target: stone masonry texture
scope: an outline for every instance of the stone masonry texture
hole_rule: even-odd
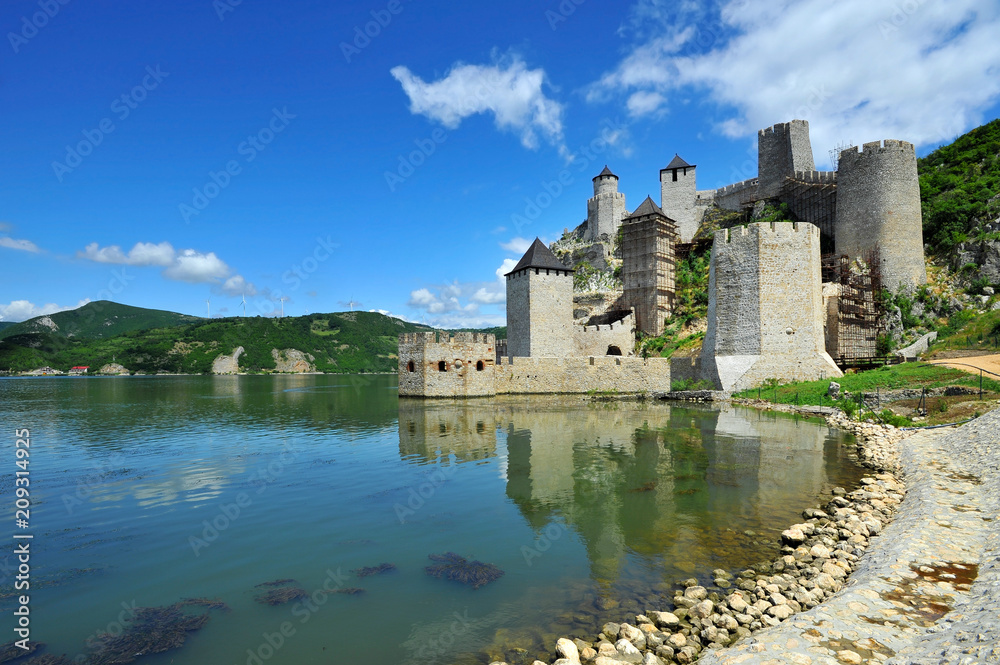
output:
[[[825,311],[823,307],[819,242],[819,229],[809,224],[779,223],[756,223],[716,233],[710,270],[708,325],[702,352],[702,377],[724,390],[744,390],[769,380],[810,380],[843,375],[825,350],[824,329]]]
[[[838,190],[835,229],[836,252],[855,258],[875,247],[879,249],[883,286],[894,292],[900,287],[911,289],[927,282],[923,251],[922,224],[919,185],[914,145],[903,141],[887,140],[883,144],[879,142],[866,143],[860,152],[856,147],[845,150],[840,155],[838,175]]]

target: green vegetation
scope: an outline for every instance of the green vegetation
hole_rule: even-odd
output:
[[[968,240],[987,241],[1000,234],[987,234],[982,225],[985,221],[996,218],[1000,212],[1000,129],[1000,120],[995,120],[964,135],[951,144],[940,148],[918,161],[924,230],[924,239],[936,253],[949,252],[957,244]]]
[[[978,388],[979,378],[963,371],[936,365],[917,363],[906,363],[848,375],[834,380],[841,385],[841,390],[855,394],[859,392],[873,393],[877,390],[934,388],[948,386],[962,386]],[[748,399],[762,398],[776,403],[810,405],[832,405],[827,393],[831,379],[790,383],[780,385],[772,381],[767,387],[755,388],[737,393],[733,397]],[[992,392],[1000,392],[1000,382],[984,378],[983,389]],[[846,411],[845,404],[850,401],[842,399],[835,404]]]
[[[673,379],[671,382],[671,391],[690,391],[713,390],[716,389],[711,381],[703,380],[697,380]]]
[[[276,368],[272,350],[294,349],[313,356],[317,371],[336,373],[389,372],[397,370],[398,333],[431,330],[425,327],[371,312],[346,312],[337,314],[314,314],[302,317],[274,318],[249,317],[205,320],[187,316],[196,323],[130,331],[112,337],[98,338],[64,337],[55,332],[31,332],[12,335],[0,340],[0,370],[29,371],[45,365],[64,370],[75,365],[89,365],[94,372],[107,363],[116,362],[137,373],[210,373],[213,361],[221,354],[229,355],[240,345],[246,351],[239,359],[240,371],[265,372]],[[166,312],[157,312],[164,315],[181,316]]]
[[[997,352],[1000,345],[1000,311],[991,311],[979,316],[974,310],[964,309],[948,317],[947,324],[938,328],[939,337],[932,347],[932,355],[948,350],[976,348],[982,348],[984,354]]]
[[[711,247],[706,246],[699,251],[694,251],[677,263],[675,276],[676,286],[673,315],[667,319],[664,331],[660,336],[641,338],[639,344],[639,354],[669,357],[677,351],[699,347],[704,336],[704,332],[684,332],[693,321],[706,318],[708,301],[708,287]]]
[[[173,327],[203,321],[201,318],[172,312],[139,308],[107,301],[95,301],[73,310],[55,313],[44,317],[36,317],[27,321],[0,328],[0,339],[24,334],[37,333],[51,334],[57,337],[100,339],[113,337],[127,332],[157,328]],[[54,324],[55,328],[41,322],[46,319]]]

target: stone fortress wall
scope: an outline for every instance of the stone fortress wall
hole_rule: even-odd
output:
[[[460,332],[451,336],[434,332],[400,333],[398,373],[399,395],[406,396],[448,397],[460,396],[465,397],[494,395],[496,391],[494,378],[495,358],[495,336],[491,334]]]
[[[708,325],[701,356],[701,377],[728,391],[746,390],[768,379],[805,380],[843,376],[825,349],[824,326],[826,315],[823,305],[820,265],[820,231],[810,223],[781,223],[757,223],[717,232],[713,245],[710,271]]]

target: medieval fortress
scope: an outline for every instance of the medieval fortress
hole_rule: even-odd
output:
[[[621,259],[621,288],[602,311],[583,320],[574,320],[573,270],[537,239],[507,277],[507,341],[476,333],[418,333],[399,336],[399,392],[401,396],[452,397],[512,393],[661,392],[670,391],[671,359],[636,357],[635,334],[660,335],[673,310],[676,255],[690,251],[709,208],[747,213],[742,224],[717,230],[712,241],[707,329],[700,358],[673,362],[674,375],[707,380],[726,391],[747,389],[769,380],[808,380],[842,376],[837,363],[874,355],[873,305],[878,288],[910,290],[926,282],[915,146],[903,141],[887,140],[841,151],[837,171],[816,172],[807,121],[795,119],[758,132],[758,177],[713,190],[697,190],[696,167],[677,155],[660,171],[660,205],[648,197],[629,215],[617,176],[607,167],[594,178],[594,195],[587,203],[587,220],[574,232],[584,255],[600,264],[614,256]],[[782,203],[798,222],[750,222],[749,212],[761,202]]]

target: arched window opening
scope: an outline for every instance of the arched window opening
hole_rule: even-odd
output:
[[[447,366],[445,361],[439,361],[438,366],[438,371],[441,372],[446,372],[447,370]]]
[[[613,345],[609,345],[606,355],[611,356],[623,356],[621,349],[617,346]]]
[[[411,373],[415,371],[415,365],[413,361],[409,361],[407,366],[408,372],[412,372]]]
[[[476,370],[479,371],[483,371],[485,366],[483,361],[479,360],[476,364]]]

